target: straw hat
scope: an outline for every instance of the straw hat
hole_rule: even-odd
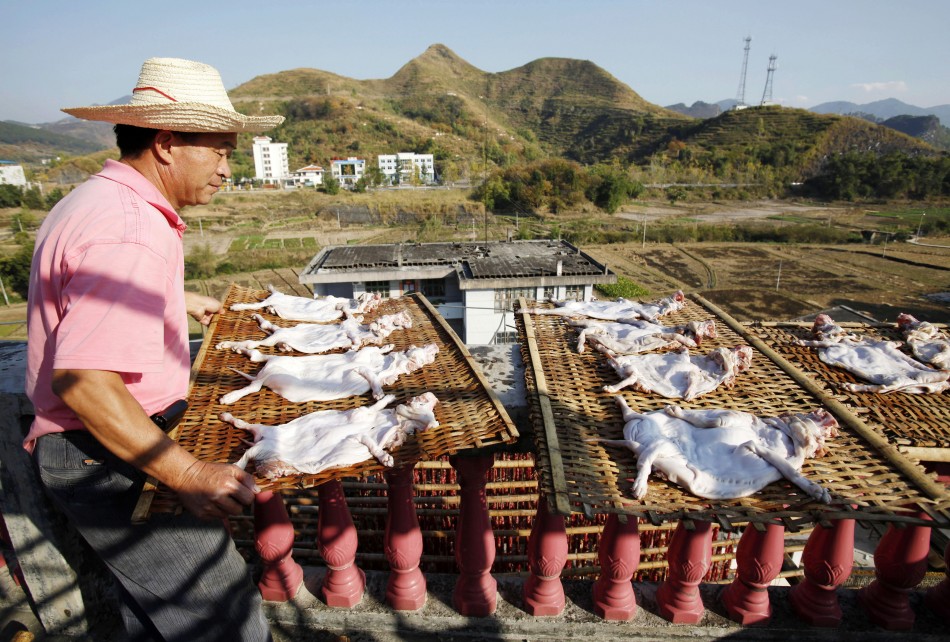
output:
[[[284,122],[284,116],[247,116],[235,111],[229,99],[218,71],[209,65],[176,58],[150,58],[143,63],[138,81],[129,104],[70,108],[61,109],[66,113],[83,119],[182,132],[263,132]]]

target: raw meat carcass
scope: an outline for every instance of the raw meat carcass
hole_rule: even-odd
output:
[[[396,328],[412,328],[412,319],[408,312],[403,311],[396,314],[386,315],[369,324],[361,324],[362,317],[351,316],[336,324],[301,324],[291,327],[280,327],[256,314],[252,316],[269,336],[262,340],[224,341],[217,344],[216,349],[230,349],[237,352],[243,349],[249,350],[262,346],[275,346],[283,352],[295,351],[310,354],[322,353],[341,348],[356,350],[365,345],[380,345]]]
[[[372,312],[379,305],[381,298],[378,293],[363,293],[356,299],[352,299],[330,296],[319,298],[310,298],[284,294],[269,285],[268,289],[272,294],[263,301],[256,303],[241,303],[232,305],[230,309],[235,311],[264,309],[284,319],[313,322],[331,322],[344,317],[348,313],[354,315]]]
[[[797,341],[799,345],[817,348],[819,357],[826,364],[844,369],[869,382],[865,384],[842,382],[836,384],[839,388],[853,392],[868,392],[887,393],[897,391],[908,393],[934,393],[950,389],[950,371],[935,370],[900,351],[901,342],[881,340],[846,333],[833,323],[828,315],[821,314],[817,317],[812,331],[817,339]]]
[[[682,290],[653,303],[641,303],[625,299],[621,297],[613,301],[554,301],[556,308],[527,308],[526,313],[542,315],[554,315],[572,317],[588,317],[611,321],[645,319],[649,321],[656,321],[659,317],[683,308],[685,304],[685,298]]]
[[[422,347],[411,346],[404,352],[391,353],[393,344],[381,347],[369,346],[357,351],[335,354],[304,356],[263,355],[259,350],[238,350],[254,361],[266,364],[253,376],[231,368],[251,382],[247,387],[224,394],[219,401],[223,404],[231,404],[247,395],[258,391],[265,386],[292,402],[326,401],[364,394],[371,389],[375,400],[383,397],[382,387],[393,384],[400,375],[410,373],[433,362],[439,346],[432,344]]]
[[[315,474],[327,469],[354,465],[374,457],[385,466],[393,466],[394,460],[387,450],[402,445],[408,435],[438,426],[433,410],[438,401],[432,393],[426,393],[392,409],[385,408],[395,400],[394,395],[386,395],[375,404],[344,411],[334,410],[322,410],[305,415],[282,425],[272,426],[248,423],[227,413],[219,415],[222,420],[253,434],[253,444],[235,464],[243,469],[253,460],[257,474],[268,479],[297,474]]]
[[[753,351],[749,346],[740,345],[731,349],[718,348],[703,356],[692,356],[685,347],[670,352],[639,355],[627,355],[617,356],[606,352],[609,362],[622,379],[619,383],[603,387],[606,392],[615,393],[629,385],[644,392],[654,392],[668,398],[681,398],[688,401],[696,397],[714,390],[720,386],[731,388],[737,375],[747,370],[751,366]]]
[[[665,327],[646,320],[634,320],[623,322],[613,322],[584,319],[569,319],[568,323],[579,330],[577,349],[579,353],[584,352],[586,342],[602,347],[615,354],[634,354],[654,350],[676,344],[691,348],[698,348],[703,337],[717,337],[714,321],[710,320],[702,321],[691,321],[683,325]]]
[[[648,476],[653,469],[660,471],[672,482],[701,497],[712,499],[731,499],[745,497],[784,477],[817,501],[831,503],[828,491],[800,474],[804,459],[823,456],[825,440],[837,436],[837,421],[822,408],[810,413],[761,418],[750,413],[721,409],[689,410],[674,406],[644,414],[633,412],[622,397],[617,396],[616,401],[623,414],[623,440],[597,440],[627,447],[637,455],[637,474],[632,492],[638,500],[646,496]]]
[[[908,313],[900,313],[897,318],[897,324],[903,334],[906,343],[918,360],[942,370],[950,370],[950,334],[931,323],[918,320]]]

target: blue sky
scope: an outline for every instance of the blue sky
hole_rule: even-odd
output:
[[[778,56],[771,97],[786,106],[809,107],[835,99],[864,103],[892,97],[923,108],[950,103],[950,3],[946,0],[798,0],[791,2],[732,0],[546,0],[426,0],[274,3],[237,0],[224,3],[171,0],[0,0],[0,120],[44,123],[64,117],[59,108],[106,103],[131,93],[143,59],[154,56],[190,58],[216,66],[229,89],[258,75],[303,67],[315,68],[358,79],[387,78],[433,43],[442,43],[483,72],[501,72],[543,57],[583,58],[597,64],[652,103],[663,105],[736,98],[746,35],[752,38],[746,85],[746,103],[757,104],[762,98],[770,54]]]

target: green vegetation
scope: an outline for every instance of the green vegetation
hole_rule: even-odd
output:
[[[634,282],[622,276],[618,276],[618,281],[614,284],[599,284],[594,287],[604,295],[611,298],[637,299],[650,295],[649,290]]]
[[[849,152],[831,157],[817,175],[810,178],[805,185],[808,192],[817,197],[835,200],[882,199],[907,199],[922,200],[950,196],[950,157],[927,157],[911,156],[896,151],[882,156],[865,153]]]

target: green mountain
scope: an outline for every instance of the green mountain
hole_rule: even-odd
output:
[[[591,61],[556,58],[543,58],[511,70],[496,73],[484,72],[466,62],[444,45],[435,44],[387,79],[356,80],[313,69],[297,69],[255,78],[229,92],[237,107],[247,113],[279,112],[289,120],[268,135],[291,144],[291,166],[326,162],[334,156],[372,156],[401,150],[434,153],[443,167],[476,176],[488,166],[555,156],[588,163],[616,160],[644,165],[656,156],[688,163],[729,161],[735,167],[750,159],[770,165],[796,179],[814,173],[829,154],[848,150],[885,151],[902,150],[915,155],[936,153],[933,147],[896,131],[850,117],[771,106],[728,111],[708,119],[696,119],[650,103]]]
[[[64,155],[85,155],[102,149],[103,145],[95,142],[51,131],[47,129],[8,121],[0,121],[0,159],[30,163],[38,162],[43,159]]]
[[[712,118],[694,118],[651,103],[591,61],[547,57],[507,71],[492,73],[477,69],[443,45],[434,44],[387,79],[358,80],[315,69],[300,68],[259,76],[228,92],[237,109],[247,114],[280,113],[287,117],[286,123],[266,134],[289,145],[291,170],[311,163],[328,164],[333,157],[359,156],[374,164],[376,154],[410,151],[435,154],[439,173],[448,180],[468,177],[476,180],[494,167],[558,156],[587,164],[609,161],[714,174],[724,181],[747,173],[746,167],[766,168],[765,173],[745,180],[803,180],[815,174],[834,153],[857,150],[879,154],[899,150],[914,155],[939,153],[933,146],[898,131],[853,117],[772,106],[726,111]],[[57,125],[74,136],[58,136],[33,128],[0,123],[0,158],[4,158],[4,130],[12,143],[49,156],[54,148],[75,155],[110,146],[109,132],[83,129],[88,124],[74,119]],[[250,135],[243,135],[233,165],[238,176],[253,173]],[[89,142],[77,141],[80,131]]]

